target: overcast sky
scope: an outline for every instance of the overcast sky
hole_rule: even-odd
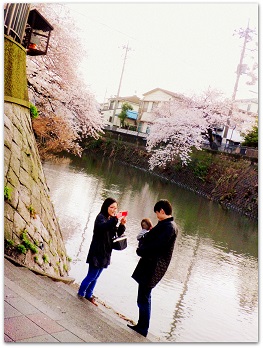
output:
[[[250,28],[258,30],[258,4],[237,2],[225,3],[200,3],[196,2],[184,3],[168,2],[164,3],[152,2],[122,2],[116,3],[106,2],[100,3],[84,2],[80,3],[67,3],[77,21],[83,41],[88,53],[88,57],[81,65],[86,82],[98,101],[101,102],[106,98],[117,95],[125,53],[125,46],[129,45],[120,92],[120,96],[137,95],[142,98],[142,94],[158,87],[175,92],[189,95],[193,93],[200,94],[210,86],[223,92],[225,96],[231,98],[234,88],[236,77],[235,71],[239,61],[244,40],[233,34],[236,29],[246,28],[249,22]],[[257,86],[247,86],[244,74],[239,82],[237,98],[246,98],[257,97]],[[248,50],[243,63],[252,64],[252,52]],[[254,41],[259,41],[257,35]]]

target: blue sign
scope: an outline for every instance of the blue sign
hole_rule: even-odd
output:
[[[127,110],[127,116],[128,118],[136,120],[138,116],[138,112],[136,111],[131,110]]]

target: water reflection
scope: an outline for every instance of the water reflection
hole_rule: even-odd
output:
[[[143,217],[149,217],[156,224],[156,217],[153,211],[154,203],[161,198],[167,198],[172,202],[175,219],[179,228],[179,234],[171,264],[164,278],[153,291],[152,296],[153,305],[150,331],[159,336],[161,341],[182,342],[256,342],[258,335],[257,321],[258,291],[258,265],[257,224],[232,212],[225,211],[216,204],[174,185],[162,181],[134,168],[124,166],[117,161],[112,162],[102,158],[98,160],[85,157],[70,164],[58,165],[45,162],[44,167],[51,195],[64,237],[68,253],[73,259],[70,274],[79,284],[88,270],[85,261],[92,234],[94,221],[105,198],[111,196],[117,199],[120,209],[128,210],[127,232],[129,237],[128,246],[123,252],[113,252],[111,266],[103,273],[98,283],[96,295],[119,312],[134,320],[138,318],[138,310],[136,305],[137,285],[130,277],[138,261],[138,257],[135,252],[137,245],[136,236],[140,229],[140,222]]]

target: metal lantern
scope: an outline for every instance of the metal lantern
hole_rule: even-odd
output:
[[[53,28],[43,16],[35,9],[29,12],[28,19],[25,31],[25,35],[23,41],[23,45],[27,51],[27,55],[35,56],[40,55],[46,55],[48,47],[51,32]]]

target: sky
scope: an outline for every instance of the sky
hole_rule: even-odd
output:
[[[233,93],[236,80],[236,68],[239,63],[244,40],[233,33],[240,28],[246,28],[249,22],[249,28],[258,30],[258,4],[254,2],[229,2],[224,3],[208,2],[193,2],[189,3],[169,2],[120,2],[90,2],[66,3],[76,21],[83,44],[87,52],[87,57],[80,62],[80,69],[90,90],[95,96],[98,102],[104,102],[107,98],[116,97],[120,86],[120,97],[135,95],[141,98],[143,94],[156,88],[161,88],[174,92],[190,96],[194,94],[200,95],[209,88],[216,89],[222,92],[226,98],[231,98]],[[245,81],[250,80],[246,75],[242,75],[239,82],[236,99],[247,98],[257,98],[258,86],[248,86]],[[253,43],[248,44],[243,63],[251,67],[257,58],[258,53],[250,51],[258,40],[256,35]],[[127,45],[127,59],[124,60]],[[121,84],[121,72],[124,67]]]

